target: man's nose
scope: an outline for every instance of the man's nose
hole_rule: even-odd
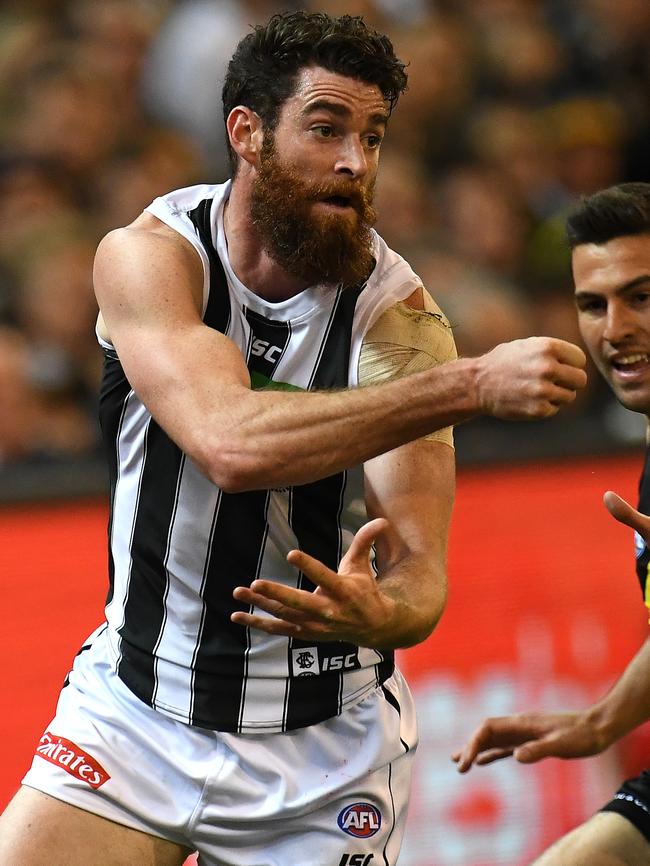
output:
[[[609,342],[613,344],[620,343],[631,336],[634,330],[634,324],[633,319],[624,305],[615,303],[608,306],[603,337]]]
[[[368,163],[365,151],[362,142],[356,138],[351,137],[344,140],[335,166],[335,170],[337,174],[345,174],[349,176],[357,178],[362,177],[367,173],[368,167]]]

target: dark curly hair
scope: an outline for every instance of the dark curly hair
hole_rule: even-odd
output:
[[[566,231],[568,243],[572,249],[580,245],[589,243],[602,244],[619,237],[646,233],[650,234],[650,183],[630,182],[619,184],[597,192],[582,199],[566,220]]]
[[[396,57],[390,39],[368,27],[360,16],[344,15],[336,18],[321,12],[293,11],[273,15],[266,25],[258,25],[240,41],[228,66],[222,92],[224,121],[235,106],[245,105],[257,113],[267,129],[273,130],[277,124],[282,105],[294,92],[298,75],[303,68],[313,65],[378,86],[392,110],[407,85],[406,65]],[[235,154],[230,147],[230,160],[235,171],[237,162]]]

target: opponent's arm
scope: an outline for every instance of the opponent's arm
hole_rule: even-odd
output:
[[[650,718],[650,637],[638,652],[614,686],[600,701],[582,711],[558,713],[535,712],[485,719],[462,749],[451,756],[460,772],[467,772],[474,764],[483,765],[511,756],[521,763],[533,763],[547,757],[576,758],[599,754],[620,738]]]
[[[435,430],[483,413],[505,418],[536,418],[554,415],[585,384],[584,355],[577,346],[550,338],[532,338],[502,345],[478,359],[463,359],[392,382],[348,391],[299,393],[253,391],[242,354],[229,339],[203,324],[200,314],[202,274],[199,258],[187,241],[146,215],[129,228],[110,233],[99,247],[95,270],[96,292],[102,315],[131,385],[165,431],[210,479],[227,491],[232,491],[306,483],[363,462]]]
[[[595,704],[579,712],[557,713],[534,712],[487,719],[481,724],[464,747],[452,756],[460,772],[466,772],[474,764],[486,764],[510,756],[523,763],[532,763],[546,757],[575,758],[597,754],[650,718],[650,637],[629,664],[621,676],[607,694]],[[650,517],[642,514],[609,490],[604,497],[606,507],[616,519],[639,532],[647,542],[650,538]]]
[[[610,743],[618,739],[650,718],[650,639],[648,639],[611,690],[593,709],[594,721]],[[638,532],[646,544],[650,544],[650,517],[640,512],[612,491],[607,491],[604,495],[604,504],[614,518]]]

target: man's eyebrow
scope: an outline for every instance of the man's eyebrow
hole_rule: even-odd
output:
[[[349,117],[352,112],[347,106],[340,103],[321,98],[309,104],[303,109],[302,114],[305,116],[321,111],[326,111],[340,117]],[[388,121],[389,113],[377,112],[370,115],[369,119],[371,123],[379,125],[386,126]]]
[[[640,275],[621,285],[616,290],[616,294],[622,294],[639,286],[650,282],[650,273]],[[588,291],[584,291],[576,291],[574,295],[575,299],[582,299],[600,296],[598,292]]]
[[[634,288],[645,283],[650,282],[650,274],[643,274],[621,285],[616,291],[620,293]]]

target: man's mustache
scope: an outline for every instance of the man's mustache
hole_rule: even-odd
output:
[[[330,184],[320,184],[308,187],[306,191],[309,200],[318,201],[322,201],[328,199],[344,199],[359,213],[363,215],[372,207],[372,190],[367,189],[351,183],[332,183]]]

